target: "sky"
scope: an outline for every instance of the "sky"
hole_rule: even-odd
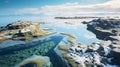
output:
[[[94,14],[92,13],[97,14],[115,14],[113,13],[119,14],[120,10],[119,7],[120,9],[120,0],[0,0],[0,15],[37,15],[35,14],[40,15],[72,15],[87,14]]]
[[[112,16],[116,15],[114,16],[120,16],[120,0],[0,0],[0,18],[5,18],[9,16],[16,17],[21,16],[19,17],[32,16],[30,17],[35,16],[33,17],[38,16],[44,17],[47,16],[45,17],[52,16],[79,16],[83,15],[88,16],[96,16],[101,15],[99,16],[103,15],[102,16],[108,15]]]
[[[92,4],[103,3],[107,1],[110,1],[108,0],[0,0],[0,5],[3,5],[1,6],[0,7],[0,8],[4,9],[9,8],[38,8],[42,6],[49,5],[58,5],[66,3],[72,3],[77,2],[82,5],[87,5]]]

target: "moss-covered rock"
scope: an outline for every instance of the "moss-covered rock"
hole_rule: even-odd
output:
[[[67,51],[68,47],[64,45],[61,45],[61,43],[58,47],[58,49],[65,51]]]
[[[62,32],[61,34],[66,35],[70,37],[75,39],[77,37],[74,35],[66,32]]]
[[[26,67],[24,66],[29,67],[27,66],[31,67],[29,66],[42,67],[51,67],[51,63],[49,57],[45,56],[40,56],[34,55],[30,57],[21,62],[20,64],[16,65],[16,67]]]

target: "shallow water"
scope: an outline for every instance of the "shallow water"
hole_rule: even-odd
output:
[[[93,19],[83,19],[73,20],[75,19],[69,20],[70,19],[64,20],[59,20],[61,19],[57,20],[58,19],[54,20],[55,21],[50,23],[52,24],[45,24],[40,26],[40,28],[51,28],[55,29],[50,31],[55,32],[59,32],[57,33],[63,32],[67,32],[75,35],[76,36],[76,40],[82,43],[87,44],[92,44],[90,43],[101,41],[97,39],[95,35],[96,34],[94,34],[91,32],[87,30],[87,26],[81,23],[83,21],[89,21]]]
[[[44,24],[39,27],[44,28],[51,28],[55,29],[51,31],[58,32],[67,32],[73,34],[77,37],[76,40],[82,43],[89,44],[93,43],[91,42],[101,41],[97,39],[95,35],[96,34],[94,34],[91,32],[87,30],[87,26],[81,23],[83,21],[90,21],[93,19],[61,19],[47,18],[33,17],[34,18],[30,17],[13,17],[9,16],[7,17],[1,17],[0,22],[1,20],[0,26],[7,25],[9,23],[14,22],[20,20],[26,20],[35,22],[36,21],[48,22],[49,23],[50,21],[51,24]]]
[[[40,25],[40,28],[52,28],[55,30],[50,30],[50,32],[58,32],[58,34],[61,32],[67,32],[75,35],[76,36],[76,40],[80,42],[80,43],[89,44],[94,43],[92,42],[101,41],[96,38],[95,34],[94,34],[91,32],[87,30],[87,26],[81,23],[83,21],[90,21],[93,19],[71,19],[73,20],[67,19],[46,19],[48,20],[44,19],[28,18],[24,18],[24,17],[20,19],[21,18],[15,17],[9,17],[6,19],[3,17],[2,21],[0,18],[1,24],[0,22],[0,26],[7,25],[9,23],[17,21],[22,19],[23,20],[29,20],[34,22],[35,21],[42,21],[47,22],[50,24],[46,24]],[[62,63],[61,62],[60,56],[59,58],[57,55],[54,51],[53,49],[52,51],[47,53],[46,55],[49,56],[52,63],[54,67],[63,67],[64,64]],[[12,45],[17,43],[15,42],[20,43],[21,43],[21,41],[8,41],[2,44],[4,44],[4,45],[0,47],[5,47],[9,45],[9,46],[13,46]],[[62,42],[69,43],[67,42],[64,40],[66,39],[62,40]],[[23,52],[21,55],[17,55],[19,56],[24,55]],[[57,41],[56,39],[58,38],[54,38],[55,41]],[[32,39],[36,41],[38,39]],[[63,66],[58,65],[60,64]],[[31,48],[30,51],[32,51]],[[34,53],[35,52],[31,53],[34,54]],[[42,51],[42,53],[41,56],[43,53]],[[8,57],[7,59],[9,60]],[[24,43],[23,41],[22,43]],[[39,51],[41,51],[40,49]],[[5,57],[4,59],[6,59]],[[15,59],[14,57],[13,59]],[[20,59],[19,57],[18,59]],[[23,60],[22,58],[21,60]]]

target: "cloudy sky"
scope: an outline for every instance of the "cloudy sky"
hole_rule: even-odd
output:
[[[46,21],[50,22],[54,22],[50,19],[52,18],[52,19],[57,16],[120,16],[120,0],[0,0],[0,26],[6,25],[6,24],[20,20],[26,20],[37,21],[41,21],[46,22]],[[62,25],[60,20],[55,26],[57,25],[59,26],[68,27],[68,29],[71,28],[73,29],[79,27],[79,24],[77,24],[70,26],[63,24]],[[86,32],[87,33],[83,35],[83,37],[88,38],[84,40],[90,39],[94,39],[95,37],[95,35],[91,35],[85,31],[83,32]],[[73,19],[73,22],[77,22],[76,20],[74,21]],[[82,33],[83,31],[82,32],[81,30],[81,34],[78,35],[84,34]],[[87,42],[89,42],[88,40]],[[70,21],[71,23],[71,20]]]
[[[120,16],[120,0],[0,0],[0,17],[3,16],[8,16],[10,15],[14,16],[18,15],[23,16],[23,15],[27,16],[25,15],[36,16],[40,15],[43,16],[73,16],[88,15],[113,15]]]

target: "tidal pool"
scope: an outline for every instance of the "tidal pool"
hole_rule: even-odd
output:
[[[76,36],[76,40],[80,42],[80,43],[89,44],[93,43],[94,42],[99,42],[100,40],[96,38],[95,34],[94,34],[91,32],[87,30],[87,25],[80,23],[83,21],[90,21],[93,19],[77,19],[79,20],[74,19],[70,20],[71,19],[56,19],[53,21],[49,21],[52,23],[48,24],[45,24],[40,26],[40,28],[52,28],[55,30],[49,30],[52,32],[59,32],[57,33],[63,32],[67,32]]]

